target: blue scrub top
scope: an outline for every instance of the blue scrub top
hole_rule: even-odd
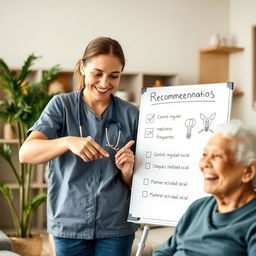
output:
[[[134,233],[139,225],[127,222],[131,189],[121,180],[121,172],[115,165],[114,157],[115,151],[107,147],[104,123],[111,118],[113,109],[112,101],[99,118],[82,100],[81,105],[82,132],[84,137],[90,136],[110,154],[109,158],[104,157],[100,159],[90,162],[84,162],[80,157],[69,151],[49,162],[48,185],[47,216],[48,232],[56,236],[67,238],[86,239],[117,237],[128,235]],[[66,136],[79,136],[78,112],[78,104],[79,92],[73,92],[65,94],[60,94],[53,97],[46,107],[37,121],[30,129],[27,134],[34,130],[40,131],[50,139],[60,138]],[[138,109],[134,106],[116,97],[116,105],[117,119],[122,125],[122,129],[119,148],[123,147],[129,140],[136,140],[138,123]],[[110,143],[115,145],[118,133],[116,126],[110,125],[108,132]]]

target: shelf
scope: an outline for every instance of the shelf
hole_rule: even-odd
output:
[[[158,80],[162,87],[163,86],[168,86],[177,85],[178,83],[177,78],[177,74],[173,73],[157,73],[159,74],[153,73],[143,73],[143,87],[151,87],[155,85]]]
[[[212,53],[227,54],[232,53],[239,52],[244,50],[244,48],[238,47],[224,47],[218,46],[215,46],[211,47],[203,49],[200,50],[200,53]]]
[[[240,90],[236,89],[233,91],[233,95],[236,96],[243,96],[244,94],[244,92]]]
[[[34,183],[30,186],[34,189],[36,189],[47,188],[47,184],[45,183],[41,184],[43,183]],[[6,185],[12,189],[19,189],[19,185],[16,183],[6,183]]]
[[[222,47],[218,46],[216,47],[211,47],[203,49],[200,50],[200,54],[199,83],[221,83],[230,81],[229,74],[229,54],[239,52],[244,50],[244,48],[238,47]]]
[[[124,90],[127,92],[128,96],[128,101],[133,103],[135,106],[139,106],[140,102],[141,93],[141,89],[146,86],[151,86],[155,84],[156,80],[159,80],[163,86],[167,86],[178,85],[179,83],[178,78],[178,74],[174,73],[166,73],[144,72],[129,72],[126,71],[122,73],[122,74],[119,88]]]
[[[17,139],[5,139],[1,138],[0,141],[0,143],[14,144],[18,144],[19,142],[19,140]]]

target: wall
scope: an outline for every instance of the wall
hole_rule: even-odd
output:
[[[236,39],[237,46],[241,46],[245,48],[245,51],[241,52],[242,53],[232,55],[230,59],[230,78],[245,92],[244,96],[239,98],[235,99],[233,106],[233,111],[232,116],[235,118],[239,118],[248,123],[255,126],[256,120],[256,113],[255,108],[253,111],[252,104],[253,99],[252,92],[253,81],[252,66],[252,25],[256,26],[256,0],[230,0],[230,35],[234,35]]]
[[[127,57],[127,65],[126,70],[133,71],[176,72],[180,75],[180,84],[198,83],[199,49],[207,47],[210,36],[215,32],[225,36],[228,32],[229,14],[229,0],[223,0],[132,0],[128,1],[122,0],[72,0],[9,0],[0,0],[0,57],[4,58],[10,66],[20,66],[29,53],[44,56],[36,66],[43,67],[49,67],[58,63],[64,68],[73,68],[76,62],[81,56],[87,43],[95,37],[104,35],[113,37],[120,41]]]

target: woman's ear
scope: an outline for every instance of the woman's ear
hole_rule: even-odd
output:
[[[251,182],[256,175],[256,162],[251,163],[248,167],[247,166],[244,170],[244,173],[242,179],[242,180],[244,183],[248,183]]]
[[[84,66],[83,61],[84,60],[80,60],[79,65],[79,69],[81,74],[85,76]]]

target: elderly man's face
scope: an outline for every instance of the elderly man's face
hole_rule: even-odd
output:
[[[209,193],[215,196],[226,197],[233,194],[242,188],[242,181],[243,171],[245,167],[242,165],[237,163],[236,161],[234,152],[231,149],[233,144],[234,145],[232,140],[225,138],[220,134],[215,134],[208,142],[204,150],[204,152],[199,164],[200,170],[202,171],[204,178],[204,188],[205,192]]]

